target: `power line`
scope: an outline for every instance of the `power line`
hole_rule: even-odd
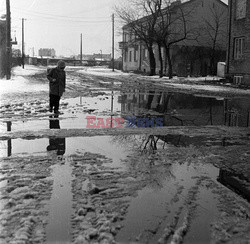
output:
[[[90,24],[101,23],[110,22],[110,20],[106,19],[108,20],[80,20],[64,19],[60,19],[52,17],[40,16],[35,15],[31,14],[29,14],[33,17],[31,18],[27,18],[30,20],[37,20],[42,19],[44,21],[60,21],[76,23],[86,23]],[[18,18],[14,18],[12,19],[16,19]]]
[[[17,8],[12,7],[12,9],[15,9],[21,12],[28,13],[30,15],[40,16],[49,17],[60,18],[80,20],[84,19],[84,17],[76,16],[69,16],[71,17],[64,15],[57,15],[45,13],[41,12],[25,10]],[[93,19],[108,19],[108,17],[93,17]]]

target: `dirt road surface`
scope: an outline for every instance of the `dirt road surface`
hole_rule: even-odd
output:
[[[214,243],[250,243],[250,131],[249,126],[250,90],[238,89],[228,85],[213,84],[163,79],[113,72],[106,68],[67,67],[67,89],[61,100],[59,117],[48,112],[48,84],[45,67],[26,66],[25,70],[16,67],[12,81],[2,81],[0,116],[0,243],[6,244],[47,243],[171,243],[199,244]]]

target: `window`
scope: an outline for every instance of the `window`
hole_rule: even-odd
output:
[[[126,34],[124,34],[124,42],[127,42],[128,40],[128,35]]]
[[[134,52],[134,61],[137,62],[138,60],[138,50],[135,49]]]
[[[128,51],[126,50],[125,49],[124,56],[124,62],[127,62]]]
[[[138,60],[138,47],[139,46],[135,47],[134,52],[134,62],[137,62]]]
[[[132,51],[129,51],[129,62],[132,62]]]
[[[234,76],[234,84],[238,85],[242,84],[243,80],[243,76]]]
[[[242,59],[243,57],[243,52],[244,42],[244,38],[242,37],[238,38],[235,38],[234,43],[234,58],[235,60]]]
[[[147,58],[147,49],[145,48],[143,48],[142,52],[142,56],[143,60],[146,60]]]
[[[132,33],[130,33],[129,36],[129,41],[132,41]]]
[[[247,0],[236,0],[236,17],[237,21],[239,19],[245,18],[246,16],[246,6]]]

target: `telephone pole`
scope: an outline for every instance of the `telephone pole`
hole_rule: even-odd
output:
[[[11,77],[11,20],[10,5],[10,1],[8,0],[6,0],[6,78],[8,81]]]
[[[24,20],[26,19],[22,18],[22,66],[24,70],[25,59],[25,55],[24,48],[25,50],[24,45],[25,45],[24,42]]]
[[[82,35],[81,33],[80,42],[80,63],[82,66]]]
[[[114,72],[114,14],[112,14],[112,68]]]

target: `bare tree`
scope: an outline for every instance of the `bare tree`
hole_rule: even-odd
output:
[[[165,0],[163,5],[164,7],[159,10],[160,14],[156,26],[156,32],[155,34],[158,47],[163,46],[164,48],[166,60],[165,59],[166,64],[165,67],[168,66],[168,75],[170,79],[173,77],[173,71],[172,64],[171,55],[170,51],[173,46],[185,40],[194,40],[196,37],[195,32],[195,28],[191,28],[191,17],[196,7],[195,5],[188,8],[183,8],[184,5],[177,1],[174,5],[171,0]],[[159,50],[160,66],[160,76],[164,75],[163,74],[163,63],[162,59],[161,50]]]
[[[130,32],[134,34],[134,42],[136,43],[139,41],[143,42],[147,48],[149,54],[150,70],[150,75],[155,75],[156,63],[155,58],[153,50],[153,46],[155,42],[155,28],[157,20],[159,16],[161,4],[162,0],[132,0],[129,6],[117,7],[115,9],[117,14],[123,21],[125,25],[124,30]]]

